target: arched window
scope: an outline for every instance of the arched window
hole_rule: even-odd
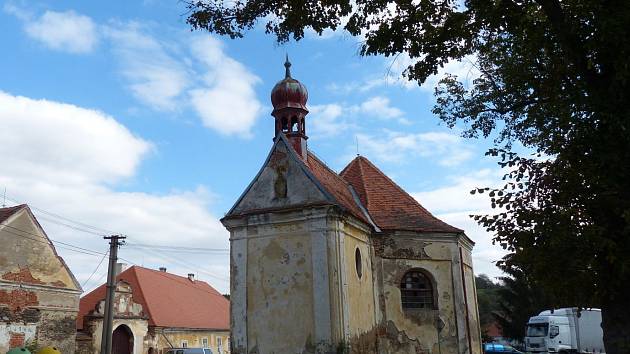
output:
[[[298,120],[296,116],[294,116],[291,118],[291,122],[290,131],[293,132],[297,132],[298,130]]]
[[[435,308],[433,291],[433,287],[430,279],[422,272],[418,270],[410,270],[403,277],[400,285],[402,305],[402,309],[431,309]]]
[[[288,132],[288,119],[285,117],[284,116],[281,120],[281,128],[282,132]]]
[[[358,247],[357,247],[355,251],[355,266],[357,274],[359,278],[359,280],[362,276],[362,260],[361,253]]]

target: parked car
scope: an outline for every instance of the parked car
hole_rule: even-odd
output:
[[[171,348],[165,353],[168,354],[213,354],[212,350],[209,348]]]
[[[483,348],[485,354],[493,354],[514,353],[521,353],[523,352],[517,350],[511,346],[510,345],[495,343],[485,343]]]

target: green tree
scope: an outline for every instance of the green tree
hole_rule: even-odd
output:
[[[308,27],[320,33],[326,29],[342,28],[351,34],[362,38],[361,54],[393,56],[404,54],[417,61],[404,72],[407,77],[421,84],[447,62],[472,57],[480,75],[468,86],[452,75],[444,77],[436,91],[437,104],[432,111],[450,126],[461,125],[467,137],[493,137],[497,148],[490,151],[509,172],[502,188],[476,190],[489,193],[492,205],[498,208],[497,214],[477,217],[478,221],[496,236],[494,240],[511,252],[501,265],[506,269],[527,269],[528,275],[558,303],[572,303],[579,306],[601,306],[605,343],[608,354],[630,353],[630,285],[630,109],[628,104],[630,92],[630,2],[626,0],[597,1],[591,0],[466,0],[463,5],[457,0],[248,0],[224,1],[202,0],[187,3],[191,11],[188,21],[191,27],[237,38],[260,21],[264,21],[267,32],[275,34],[280,42],[302,38]],[[511,149],[515,142],[539,153],[534,157],[517,156]]]
[[[502,285],[494,283],[486,274],[481,274],[475,277],[475,282],[476,286],[478,307],[480,324],[484,341],[489,341],[485,330],[495,321],[495,314],[500,308],[499,297],[498,293]]]
[[[512,268],[507,270],[510,276],[501,277],[502,286],[497,291],[498,309],[492,313],[502,330],[504,337],[516,340],[522,342],[525,334],[526,325],[530,317],[537,315],[542,311],[553,308],[552,302],[548,300],[545,294],[525,272]]]

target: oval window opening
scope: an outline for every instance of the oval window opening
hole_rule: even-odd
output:
[[[360,248],[356,248],[355,253],[355,261],[356,271],[359,278],[363,277],[362,276],[362,268],[361,253],[359,249]]]

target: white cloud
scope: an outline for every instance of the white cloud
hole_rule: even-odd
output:
[[[369,99],[360,104],[360,109],[362,113],[375,116],[384,119],[398,118],[402,116],[404,112],[396,107],[392,107],[388,98],[380,96],[376,96]]]
[[[225,135],[240,134],[251,136],[251,130],[260,112],[262,107],[257,98],[253,87],[261,80],[249,71],[244,65],[225,54],[221,42],[208,36],[194,38],[191,48],[194,57],[205,65],[206,72],[203,76],[203,84],[199,87],[190,91],[191,103],[203,121],[204,125]]]
[[[343,114],[344,110],[342,105],[337,103],[332,104],[314,105],[309,107],[308,123],[307,125],[308,129],[307,134],[315,136],[328,137],[336,136],[354,126],[348,122],[348,117]]]
[[[389,59],[385,60],[384,72],[377,75],[371,75],[362,80],[342,83],[343,84],[335,83],[328,84],[326,88],[333,93],[346,95],[358,92],[366,92],[378,87],[385,86],[399,86],[410,90],[418,88],[429,93],[433,93],[436,86],[446,73],[456,75],[460,81],[469,86],[475,78],[479,77],[480,73],[474,63],[476,59],[472,56],[468,56],[460,60],[453,60],[447,63],[444,67],[439,69],[437,74],[429,76],[425,82],[420,87],[416,81],[410,81],[403,75],[404,71],[411,65],[415,63],[415,60],[410,58],[407,54],[401,54]]]
[[[152,144],[136,136],[112,117],[97,111],[61,103],[16,96],[0,92],[0,145],[0,187],[6,187],[9,197],[78,221],[128,235],[128,243],[228,249],[228,235],[216,216],[208,211],[208,203],[215,198],[206,188],[201,187],[188,191],[174,191],[159,195],[136,191],[117,191],[114,186],[136,176],[141,163],[152,149]],[[186,255],[176,254],[158,255],[129,246],[121,247],[120,256],[133,262],[154,268],[165,266],[177,274],[197,273],[199,278],[208,281],[222,291],[229,291],[229,260],[227,254],[211,255]],[[101,237],[59,226],[59,220],[34,209],[35,213],[52,239],[103,252],[107,249],[107,244]],[[58,251],[64,258],[80,281],[84,281],[96,267],[99,257],[73,252],[60,247]],[[104,264],[87,287],[95,286],[106,270]]]
[[[84,182],[114,181],[133,175],[141,160],[151,148],[151,144],[134,136],[123,126],[109,116],[97,111],[81,108],[73,105],[9,95],[0,91],[0,116],[3,122],[0,131],[0,140],[5,150],[2,154],[3,166],[12,166],[12,170],[21,169],[15,172],[26,176],[56,178],[60,183],[69,184]],[[99,156],[95,161],[94,156]]]
[[[180,102],[178,98],[189,84],[188,72],[185,66],[170,53],[165,45],[153,37],[143,32],[140,23],[129,23],[125,24],[115,23],[104,27],[104,34],[111,43],[112,48],[121,65],[122,75],[128,80],[131,91],[138,100],[157,110],[176,110]]]
[[[24,23],[27,35],[46,44],[50,48],[75,53],[84,53],[93,50],[100,35],[109,45],[120,66],[120,72],[127,82],[128,88],[137,100],[156,111],[179,112],[189,108],[194,109],[204,126],[226,135],[251,136],[251,129],[260,113],[262,106],[256,96],[254,86],[261,81],[242,64],[226,54],[221,41],[209,36],[191,36],[189,32],[179,31],[168,39],[159,39],[150,34],[150,27],[138,22],[111,21],[106,25],[97,26],[90,17],[71,11],[60,12],[48,11],[38,17],[26,9],[8,1],[3,8],[5,12],[17,17]]]
[[[411,124],[404,116],[404,112],[398,108],[392,106],[389,98],[381,96],[374,96],[359,104],[334,103],[309,106],[309,131],[322,138],[332,137],[349,130],[358,128],[356,120],[359,116],[363,117],[368,116],[383,120],[388,120],[395,119],[398,123],[406,125]]]
[[[461,138],[453,134],[440,132],[408,133],[398,132],[389,130],[385,130],[379,135],[357,134],[357,138],[361,153],[381,161],[400,163],[412,156],[419,156],[436,160],[438,164],[445,166],[454,166],[458,165],[472,157],[473,153],[469,145],[466,145]]]
[[[26,32],[28,36],[42,43],[52,49],[72,53],[89,53],[96,47],[98,40],[98,36],[96,26],[90,17],[85,16],[72,11],[59,12],[53,11],[47,11],[38,18],[33,18],[14,6],[6,6],[5,11],[12,13],[23,20]]]
[[[473,250],[474,267],[477,274],[486,274],[492,277],[501,276],[502,272],[493,264],[500,259],[507,253],[500,246],[492,244],[492,235],[474,221],[469,215],[496,213],[490,207],[490,203],[487,194],[479,194],[471,195],[470,191],[476,187],[497,187],[500,182],[501,171],[485,169],[462,176],[451,178],[445,186],[432,190],[412,193],[413,197],[442,220],[452,225],[463,229],[466,233],[476,244]]]
[[[108,27],[106,33],[122,66],[122,73],[129,82],[130,88],[138,99],[154,109],[172,111],[191,106],[200,118],[203,125],[225,135],[239,134],[243,137],[251,137],[251,129],[260,113],[262,107],[253,88],[261,80],[242,64],[226,54],[221,41],[209,36],[193,36],[182,40],[183,44],[172,41],[160,41],[150,35],[138,24],[129,24],[113,24]]]

